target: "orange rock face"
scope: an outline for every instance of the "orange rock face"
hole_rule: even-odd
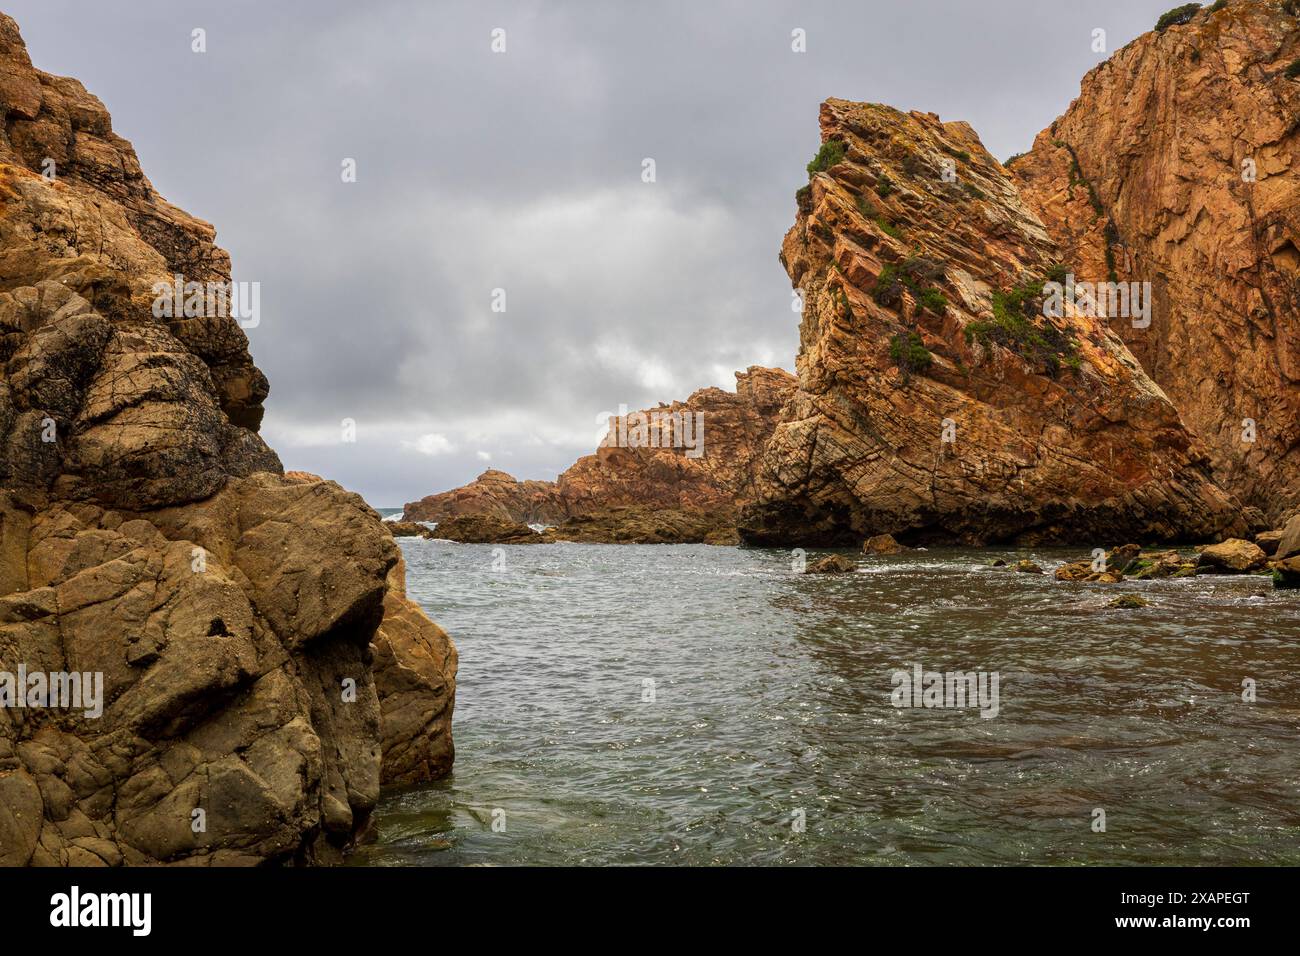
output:
[[[113,133],[108,111],[76,81],[34,70],[13,20],[0,16],[0,339],[0,865],[237,864],[334,861],[366,826],[383,782],[423,781],[448,771],[457,659],[451,640],[404,596],[401,550],[362,498],[305,472],[288,476],[258,433],[268,382],[250,358],[246,334],[230,312],[158,315],[154,283],[229,283],[229,260],[211,226],[166,203],[150,186],[129,143]],[[94,708],[46,700],[15,708],[14,674],[74,674],[97,690]]]
[[[1023,197],[1061,247],[1061,257],[1082,278],[1103,281],[1112,270],[1120,280],[1152,282],[1154,297],[1150,327],[1137,329],[1127,318],[1111,318],[1111,327],[1176,406],[1189,429],[1208,446],[1217,482],[1276,523],[1300,505],[1300,319],[1300,80],[1286,77],[1286,69],[1300,54],[1300,22],[1275,2],[1232,0],[1218,10],[1202,9],[1188,24],[1142,35],[1085,76],[1078,99],[1010,168]]]
[[[795,378],[785,371],[755,366],[736,374],[737,388],[733,394],[714,387],[697,390],[686,400],[611,419],[608,434],[594,454],[582,457],[554,482],[518,481],[502,471],[488,470],[471,484],[406,505],[406,519],[436,521],[464,514],[487,514],[516,521],[557,524],[567,519],[630,506],[691,511],[734,508],[754,498],[758,456],[776,425],[782,405],[794,391]],[[684,415],[694,416],[693,430],[679,441],[664,428],[650,438],[661,447],[647,447],[637,428],[637,414],[665,422]]]
[[[804,300],[797,389],[762,458],[757,500],[742,516],[741,535],[755,543],[857,544],[872,534],[891,533],[907,541],[1096,541],[1217,537],[1245,525],[1239,504],[1210,481],[1207,458],[1170,402],[1104,321],[1066,307],[1056,319],[1043,316],[1043,281],[1054,275],[1062,252],[968,125],[877,105],[828,100],[821,108],[824,166],[800,195],[797,222],[785,237],[781,259]]]

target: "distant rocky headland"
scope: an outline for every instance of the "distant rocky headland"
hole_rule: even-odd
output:
[[[740,374],[735,405],[755,405],[744,380],[764,371],[762,427],[737,428],[734,420],[707,408],[705,455],[695,462],[659,449],[601,448],[549,484],[488,472],[472,484],[407,506],[407,518],[438,521],[467,513],[548,524],[640,505],[734,514],[738,534],[753,545],[857,546],[874,535],[892,534],[904,543],[1073,544],[1212,542],[1278,534],[1300,507],[1300,330],[1297,314],[1300,96],[1296,18],[1275,2],[1242,0],[1184,14],[1132,42],[1086,75],[1079,98],[1023,155],[1001,163],[987,152],[969,124],[832,98],[820,107],[821,140],[779,257],[803,301],[797,381],[791,386],[769,369]],[[1061,288],[1081,294],[1052,309]]]
[[[288,476],[258,433],[269,383],[249,357],[246,334],[230,315],[154,317],[154,283],[230,283],[230,262],[210,226],[166,202],[151,187],[130,144],[113,132],[108,111],[79,82],[34,70],[13,19],[0,15],[0,383],[0,673],[25,680],[0,682],[0,865],[239,864],[334,861],[366,828],[383,783],[431,780],[449,771],[457,652],[446,634],[405,597],[401,551],[363,499],[313,475]],[[64,706],[58,694],[83,688],[102,688],[102,715]]]

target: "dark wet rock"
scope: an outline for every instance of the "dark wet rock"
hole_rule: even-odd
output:
[[[425,525],[414,521],[386,521],[382,523],[386,530],[395,537],[419,537],[429,539],[439,536],[434,531]]]
[[[1284,534],[1284,530],[1273,530],[1259,533],[1254,539],[1254,543],[1267,555],[1272,556],[1276,554],[1281,541]]]
[[[431,534],[433,538],[465,543],[498,543],[521,544],[542,543],[547,539],[527,525],[508,519],[486,514],[463,514],[439,522]]]
[[[891,534],[881,534],[867,538],[862,547],[862,553],[869,555],[889,555],[904,552],[905,548],[897,542]]]
[[[856,563],[844,555],[832,554],[823,557],[807,565],[804,573],[811,574],[841,574],[853,572],[856,568]]]
[[[1300,556],[1292,556],[1276,562],[1273,566],[1273,582],[1276,589],[1291,589],[1300,588]]]
[[[546,530],[543,535],[544,540],[587,543],[642,544],[730,544],[738,542],[734,513],[721,509],[713,512],[673,509],[657,509],[642,507],[617,507],[571,517],[558,526]]]

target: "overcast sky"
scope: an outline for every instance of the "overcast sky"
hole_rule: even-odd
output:
[[[261,283],[261,325],[249,331],[253,356],[272,382],[263,433],[287,466],[332,477],[383,508],[462,484],[490,465],[524,478],[551,478],[595,446],[599,413],[682,398],[703,384],[734,388],[733,372],[755,363],[793,369],[798,337],[789,284],[776,256],[818,139],[818,104],[829,96],[876,101],[969,121],[999,159],[1023,150],[1076,96],[1082,75],[1107,55],[1093,52],[1093,29],[1104,28],[1110,53],[1146,30],[1173,0],[987,0],[983,2],[515,2],[188,0],[6,0],[39,69],[76,77],[104,102],[156,188],[172,202],[213,223],[240,280]],[[356,421],[356,443],[339,441],[344,418]],[[206,30],[206,53],[191,52],[193,29]],[[342,182],[343,159],[356,159],[357,182]],[[642,182],[643,159],[655,159],[656,183]],[[795,28],[806,31],[806,53],[790,49]],[[505,289],[505,312],[492,312],[493,289]],[[491,50],[495,28],[505,30],[505,53]]]

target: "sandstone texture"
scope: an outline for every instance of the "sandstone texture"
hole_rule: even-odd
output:
[[[1068,307],[1058,319],[1043,316],[1044,282],[1058,275],[1062,251],[967,124],[878,105],[830,99],[821,106],[822,145],[780,258],[804,299],[797,388],[761,458],[756,501],[741,514],[740,534],[752,544],[859,545],[866,536],[889,533],[905,543],[928,541],[1045,543],[1098,540],[1213,540],[1254,530],[1239,503],[1213,483],[1206,451],[1184,426],[1173,404],[1104,321]]]
[[[1209,450],[1217,483],[1277,524],[1300,505],[1300,150],[1300,81],[1286,70],[1300,55],[1300,20],[1286,10],[1298,7],[1269,0],[1229,0],[1196,13],[1189,23],[1142,35],[1085,75],[1078,98],[1010,167],[1019,193],[1060,247],[1060,256],[1080,279],[1151,282],[1154,295],[1149,327],[1136,327],[1130,318],[1112,315],[1108,323],[1180,413],[1183,423]]]
[[[304,473],[289,477],[257,433],[269,385],[249,356],[247,336],[230,315],[155,317],[154,282],[229,282],[230,264],[211,227],[156,195],[129,144],[114,133],[105,107],[76,81],[33,69],[14,21],[0,14],[0,418],[0,674],[77,672],[102,678],[102,714],[52,706],[0,706],[0,865],[235,864],[333,861],[366,828],[382,782],[429,779],[448,770],[456,656],[452,643],[403,595],[401,553],[371,508],[338,485]]]
[[[628,415],[703,415],[702,454],[692,457],[686,447],[634,447],[626,436],[636,431],[618,417],[611,418],[608,433],[595,453],[581,458],[554,481],[518,481],[500,470],[488,470],[468,485],[405,505],[406,520],[438,521],[466,514],[482,514],[517,522],[558,525],[571,518],[600,515],[622,508],[666,509],[687,512],[723,509],[732,511],[754,497],[757,458],[777,422],[782,406],[794,391],[795,378],[782,370],[755,366],[737,374],[734,394],[714,387],[697,390],[684,402],[675,402]]]

